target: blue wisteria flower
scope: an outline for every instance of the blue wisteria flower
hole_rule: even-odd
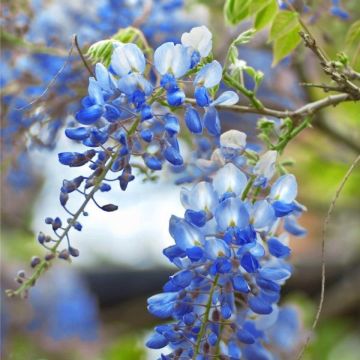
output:
[[[290,174],[283,175],[272,182],[276,158],[272,152],[261,154],[256,165],[246,161],[238,165],[237,157],[246,157],[245,134],[233,130],[222,135],[222,145],[217,151],[223,163],[208,181],[200,181],[190,189],[181,190],[181,201],[186,210],[183,218],[172,216],[170,220],[169,231],[176,244],[164,249],[165,256],[179,269],[164,286],[164,292],[148,298],[148,309],[150,313],[163,319],[172,318],[175,322],[157,326],[154,333],[147,342],[148,347],[158,349],[168,346],[168,353],[161,359],[209,359],[221,356],[227,359],[274,359],[267,345],[269,337],[274,337],[274,330],[284,327],[284,317],[288,317],[288,333],[283,337],[289,351],[295,344],[294,338],[299,330],[296,313],[281,308],[279,304],[281,287],[291,275],[292,269],[286,260],[291,253],[283,223],[290,218],[292,222],[305,209],[296,202],[297,188],[295,177]],[[288,232],[298,235],[304,235],[288,226]],[[238,154],[229,158],[229,149]],[[273,161],[264,166],[264,159]],[[282,342],[280,334],[276,340]]]

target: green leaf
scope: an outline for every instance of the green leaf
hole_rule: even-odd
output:
[[[354,22],[349,29],[346,35],[345,42],[345,44],[347,48],[351,48],[355,46],[359,46],[360,42],[360,20]]]
[[[252,0],[251,5],[250,3],[250,8],[249,10],[250,14],[255,14],[262,10],[272,2],[274,2],[271,0]]]
[[[278,11],[278,6],[276,0],[272,0],[267,6],[257,13],[255,18],[254,25],[254,26],[257,31],[263,28],[271,22],[274,18]]]
[[[252,28],[245,31],[238,35],[238,36],[233,42],[234,45],[240,45],[248,43],[256,32],[256,30]]]
[[[252,0],[226,0],[224,7],[224,15],[227,22],[231,25],[236,25],[241,21],[246,18],[250,15],[249,11]]]
[[[298,13],[290,11],[280,11],[276,16],[273,21],[270,31],[269,41],[274,41],[285,35],[289,32],[290,32],[295,28],[297,28],[299,23],[298,20]]]
[[[346,35],[345,42],[346,48],[349,53],[350,53],[351,65],[356,71],[360,71],[360,20],[354,22],[349,29]]]
[[[273,45],[273,63],[272,65],[274,66],[281,60],[294,50],[298,45],[301,41],[301,38],[299,34],[300,29],[300,25],[298,25],[290,31],[281,37],[276,40]]]

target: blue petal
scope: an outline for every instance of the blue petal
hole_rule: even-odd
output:
[[[199,113],[198,113],[194,107],[188,106],[185,112],[185,122],[188,128],[192,133],[197,134],[201,134],[203,129]]]
[[[219,62],[215,60],[210,63],[203,66],[197,74],[195,78],[194,83],[196,86],[201,86],[201,85],[207,88],[211,88],[219,84],[222,78],[222,68]]]
[[[232,280],[233,285],[234,289],[240,292],[247,293],[250,291],[250,288],[247,282],[242,275],[235,275],[237,276],[233,276],[231,280]]]
[[[267,242],[270,254],[274,256],[279,258],[283,258],[288,257],[291,253],[291,249],[285,245],[275,238],[270,238]]]
[[[290,215],[290,216],[285,217],[284,222],[284,229],[291,234],[297,236],[301,237],[306,235],[307,234],[307,230],[303,227],[299,225],[295,217]]]
[[[100,105],[94,105],[87,108],[83,109],[76,113],[76,120],[80,123],[86,125],[92,124],[99,120],[101,117],[103,113],[103,107]]]
[[[171,137],[172,136],[179,133],[180,129],[179,120],[175,116],[171,114],[168,114],[164,116],[165,122],[165,129],[168,133]]]
[[[175,241],[176,245],[181,249],[185,251],[190,248],[197,246],[201,246],[204,241],[204,237],[202,233],[194,226],[189,223],[185,220],[177,217],[173,215],[170,220],[169,231],[171,235]]]
[[[168,340],[162,335],[158,333],[155,332],[155,333],[151,335],[151,336],[148,340],[145,345],[149,348],[154,349],[160,349],[164,347],[168,344]]]
[[[256,272],[259,267],[260,266],[258,260],[250,253],[248,252],[244,254],[241,260],[241,265],[248,273],[252,273]]]
[[[215,136],[219,136],[221,133],[221,128],[219,116],[217,111],[215,107],[211,106],[212,107],[209,107],[205,113],[203,121],[204,121],[204,125],[205,127],[211,135]]]
[[[275,217],[275,212],[273,208],[269,202],[265,200],[260,200],[262,201],[257,201],[254,205],[252,211],[251,220],[255,229],[259,230],[272,225],[276,218]]]
[[[144,78],[141,74],[133,73],[122,77],[118,82],[118,86],[121,91],[127,95],[133,95],[134,93],[137,89],[141,90],[144,94],[148,96],[152,93],[153,89],[153,87],[149,81]]]
[[[104,100],[103,93],[100,86],[96,80],[92,77],[90,77],[89,80],[88,92],[89,96],[95,103],[99,105],[103,105],[104,104]]]
[[[97,63],[95,67],[96,80],[98,84],[99,84],[101,88],[109,92],[112,92],[115,88],[115,83],[113,78],[109,72],[102,63]]]
[[[185,213],[185,219],[189,222],[199,227],[201,227],[205,225],[207,220],[207,215],[205,211],[195,211],[188,209]]]
[[[182,90],[178,89],[174,90],[176,91],[168,91],[167,94],[167,101],[170,106],[179,106],[183,104],[185,100],[185,94]]]
[[[269,303],[259,296],[250,296],[248,300],[249,307],[250,307],[252,311],[258,314],[264,314],[262,315],[270,314],[272,311],[272,307]]]
[[[156,157],[154,156],[148,155],[144,157],[144,159],[146,166],[152,170],[161,170],[162,168],[162,164],[160,160]]]
[[[283,281],[287,279],[291,276],[291,272],[287,269],[280,267],[263,267],[263,268],[259,270],[259,274],[265,279],[276,281]]]
[[[73,140],[82,140],[86,139],[89,135],[89,129],[84,127],[78,127],[76,128],[69,128],[65,129],[65,133],[67,137]]]
[[[204,86],[199,86],[201,87],[196,87],[194,94],[194,96],[196,100],[196,104],[201,107],[206,107],[210,105],[210,101],[211,101],[209,94],[207,90]]]
[[[179,166],[183,164],[183,159],[181,155],[178,150],[171,146],[168,146],[165,150],[164,152],[164,156],[166,160],[170,162],[171,164],[175,166]]]

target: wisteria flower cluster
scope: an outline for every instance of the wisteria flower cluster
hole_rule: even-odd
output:
[[[52,227],[55,237],[40,233],[38,239],[40,244],[52,252],[44,257],[45,262],[36,257],[32,262],[33,268],[41,264],[45,267],[47,262],[57,256],[64,259],[78,256],[80,251],[71,246],[69,235],[70,229],[83,230],[78,218],[82,215],[88,216],[85,207],[92,200],[98,207],[107,212],[115,211],[118,207],[113,204],[99,205],[95,198],[96,192],[107,192],[111,190],[113,182],[117,182],[122,190],[126,190],[128,183],[134,180],[133,167],[140,167],[145,174],[162,169],[164,161],[175,167],[181,167],[184,163],[177,137],[180,131],[180,121],[176,111],[180,109],[184,110],[185,123],[189,131],[196,135],[202,134],[205,128],[210,137],[219,138],[221,131],[219,116],[215,105],[224,104],[232,105],[238,101],[238,95],[232,91],[225,91],[215,99],[213,89],[217,87],[222,79],[222,68],[219,62],[211,60],[212,36],[206,26],[193,28],[189,33],[183,33],[181,45],[167,42],[155,49],[153,60],[147,59],[137,44],[115,42],[109,69],[100,63],[96,64],[94,77],[89,78],[88,94],[82,101],[82,107],[75,116],[77,122],[65,130],[66,137],[82,144],[88,149],[83,152],[63,152],[58,155],[61,164],[72,167],[89,166],[92,172],[87,176],[79,176],[70,180],[64,180],[60,193],[60,203],[70,216],[65,223],[58,217],[48,217],[44,221]],[[202,115],[195,107],[186,103],[184,84],[192,83],[197,106],[204,111]],[[72,192],[79,193],[85,198],[78,210],[74,212],[68,208],[68,201]],[[63,240],[67,240],[67,248],[60,251],[58,249]],[[151,73],[158,79],[158,84],[151,80]],[[142,164],[132,162],[133,158],[140,159]],[[153,66],[147,66],[147,62]]]
[[[306,232],[295,220],[305,208],[296,201],[297,185],[294,175],[286,174],[272,181],[275,172],[276,152],[270,151],[259,156],[259,161],[254,165],[249,165],[245,150],[246,134],[233,130],[221,135],[221,148],[217,150],[213,160],[222,164],[211,179],[199,182],[190,189],[181,190],[181,201],[185,209],[184,219],[172,215],[168,229],[176,244],[164,249],[164,255],[179,269],[164,286],[164,292],[148,298],[148,310],[154,315],[164,319],[171,318],[176,322],[157,326],[147,343],[150,348],[159,349],[169,345],[168,355],[162,355],[162,359],[209,359],[213,358],[236,359],[273,359],[273,355],[266,347],[279,321],[284,310],[278,305],[281,287],[291,275],[291,267],[286,260],[291,253],[288,243],[288,233],[300,236]],[[297,324],[283,336],[293,338],[299,329]],[[289,324],[297,323],[295,313],[289,311]]]

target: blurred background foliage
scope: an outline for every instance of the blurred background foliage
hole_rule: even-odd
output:
[[[70,270],[63,272],[64,267],[69,268],[67,264],[52,269],[56,276],[48,276],[41,280],[39,299],[55,302],[54,298],[46,300],[51,288],[57,285],[59,292],[54,295],[61,302],[63,291],[74,286],[84,292],[84,297],[94,300],[84,304],[71,295],[63,300],[73,304],[79,301],[78,307],[63,308],[54,324],[66,333],[76,321],[82,322],[85,332],[88,325],[86,314],[91,313],[99,330],[96,340],[80,339],[78,335],[57,339],[52,338],[47,326],[31,329],[29,325],[34,317],[50,318],[59,307],[36,310],[36,303],[4,299],[3,289],[14,286],[12,277],[18,267],[40,250],[34,239],[33,218],[39,216],[39,209],[33,206],[44,194],[40,191],[45,181],[55,181],[52,174],[39,173],[36,182],[29,188],[22,191],[11,189],[2,178],[1,227],[2,287],[2,353],[4,359],[19,360],[75,360],[79,359],[112,360],[154,359],[143,347],[144,337],[156,320],[146,313],[145,301],[147,296],[157,292],[172,269],[160,266],[150,270],[130,270],[121,263],[115,264],[107,258],[99,257],[96,264],[77,266],[73,264]],[[287,294],[284,301],[294,302],[302,311],[305,330],[310,327],[316,310],[320,287],[320,245],[322,224],[329,205],[341,180],[360,146],[359,104],[345,103],[335,108],[327,109],[315,117],[312,129],[305,130],[286,150],[282,158],[297,160],[291,170],[298,178],[301,202],[307,206],[308,210],[301,223],[310,230],[307,238],[294,241],[293,259],[296,266],[294,278],[285,289]],[[330,225],[327,242],[328,283],[323,316],[314,338],[304,356],[304,360],[358,360],[360,351],[360,314],[358,306],[360,302],[360,255],[359,226],[360,169],[356,169],[342,192]],[[320,83],[326,80],[315,60],[304,47],[300,46],[291,57],[284,60],[274,70],[265,64],[263,70],[266,75],[271,71],[277,71],[278,76],[267,90],[281,99],[287,96],[290,106],[299,105],[307,100],[313,101],[325,96],[321,90],[298,87],[300,82]],[[219,59],[224,58],[225,50],[234,36],[251,25],[250,20],[237,27],[224,27],[223,12],[224,0],[190,0],[185,2],[184,18],[207,24],[213,30],[216,52]],[[360,3],[356,0],[343,1],[344,6],[351,15],[350,21],[342,21],[322,14],[320,8],[317,21],[309,25],[314,35],[328,54],[334,58],[339,51],[346,51],[354,58],[359,48],[353,47],[346,49],[344,38],[350,23],[360,18]],[[271,56],[271,47],[266,41],[266,29],[256,36],[249,48],[257,50],[259,57],[247,60],[250,65],[268,63]],[[255,131],[254,117],[227,115],[221,118],[225,128],[230,126]],[[133,291],[134,286],[151,274],[147,286]],[[22,1],[13,1],[9,3],[18,10],[29,5]],[[248,50],[240,47],[240,59]],[[354,67],[360,70],[360,55]],[[53,194],[49,194],[53,204],[57,206]],[[128,240],[120,237],[119,246]],[[78,275],[75,285],[72,272]],[[98,240],[106,244],[107,238]],[[167,224],[167,218],[160,220]],[[64,317],[70,319],[64,323]]]

